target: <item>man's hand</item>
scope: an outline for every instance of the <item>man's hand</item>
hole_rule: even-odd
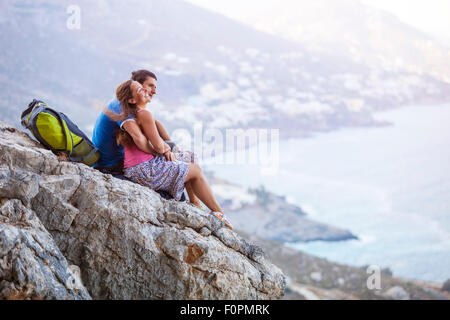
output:
[[[172,152],[177,153],[181,153],[182,151],[181,147],[179,145],[175,144],[172,150]]]

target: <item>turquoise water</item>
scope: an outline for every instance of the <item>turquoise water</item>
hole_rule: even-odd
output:
[[[262,185],[275,193],[287,196],[289,200],[301,206],[312,219],[351,230],[360,240],[333,242],[290,243],[291,247],[337,262],[358,266],[369,264],[390,268],[396,276],[442,282],[450,277],[450,105],[434,106],[415,106],[377,114],[376,118],[393,122],[392,126],[377,128],[354,128],[316,135],[314,138],[279,141],[280,164],[277,174],[269,176],[261,175],[258,167],[247,165],[210,165],[206,167],[214,170],[217,176],[248,186]]]

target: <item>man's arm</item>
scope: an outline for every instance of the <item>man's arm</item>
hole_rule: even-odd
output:
[[[172,148],[172,152],[182,152],[182,148],[173,142],[172,141],[169,135],[166,130],[162,124],[162,123],[155,119],[155,123],[159,134],[164,141],[172,143],[173,145],[170,144],[168,145]]]
[[[168,133],[164,127],[159,121],[155,119],[155,123],[159,134],[161,138],[165,141],[171,141],[171,140]]]
[[[146,137],[145,137],[140,128],[135,121],[127,121],[121,126],[129,133],[137,147],[144,152],[155,155],[157,154],[156,152],[150,144]]]

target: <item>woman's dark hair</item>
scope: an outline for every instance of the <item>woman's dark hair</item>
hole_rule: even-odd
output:
[[[133,93],[131,87],[133,80],[127,80],[118,86],[116,90],[116,98],[119,100],[122,110],[120,114],[117,114],[106,108],[104,112],[111,120],[116,121],[121,121],[127,119],[131,114],[135,118],[137,118],[137,105],[129,102],[130,99],[133,99]]]
[[[137,71],[133,71],[132,73],[131,80],[134,80],[142,84],[150,77],[156,80],[157,80],[156,76],[153,72],[146,70],[139,70]]]
[[[120,128],[117,128],[115,134],[116,139],[116,143],[119,145],[126,146],[130,146],[134,143],[133,139],[130,134],[126,131]]]
[[[136,104],[129,103],[129,100],[133,98],[133,93],[131,87],[133,80],[127,80],[118,86],[116,90],[116,96],[120,103],[123,111],[119,114],[117,114],[108,109],[105,109],[104,112],[111,120],[116,121],[121,121],[127,119],[131,114],[136,120],[137,116],[137,108]],[[126,145],[130,145],[133,141],[130,135],[125,131],[120,129],[116,133],[116,140],[118,144]]]
[[[122,109],[123,118],[121,119],[123,120],[129,117],[130,113],[136,120],[137,116],[137,105],[129,102],[129,100],[134,98],[132,90],[131,85],[133,82],[133,80],[127,80],[118,86],[116,90],[116,97],[120,102]]]

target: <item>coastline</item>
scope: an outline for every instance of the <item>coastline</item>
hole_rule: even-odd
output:
[[[339,228],[329,224],[315,221],[309,217],[305,211],[299,206],[288,202],[284,196],[277,195],[267,190],[263,186],[256,188],[244,187],[214,176],[213,172],[207,171],[205,173],[219,202],[236,228],[280,243],[291,242],[330,241],[334,242],[337,241],[358,240],[358,237],[350,231],[345,229]]]
[[[450,292],[442,290],[442,283],[432,282],[393,276],[389,269],[381,269],[381,289],[371,289],[366,285],[371,274],[366,266],[351,266],[315,256],[286,246],[277,242],[261,238],[237,229],[238,234],[261,247],[269,259],[276,265],[281,268],[287,277],[287,286],[284,300],[382,300],[388,299],[409,300],[450,300]]]
[[[302,241],[299,250],[306,250],[310,254],[353,266],[374,263],[392,268],[398,275],[429,281],[444,281],[448,276],[444,268],[429,267],[426,261],[434,261],[430,255],[437,255],[441,261],[447,261],[445,254],[449,243],[438,239],[445,230],[445,223],[440,227],[439,216],[423,215],[427,212],[439,214],[445,218],[444,208],[449,204],[443,197],[434,198],[433,190],[442,195],[448,188],[448,178],[441,174],[446,167],[444,159],[449,156],[440,151],[439,162],[426,158],[436,150],[441,150],[445,145],[446,134],[444,121],[448,112],[448,103],[441,103],[437,105],[421,105],[377,112],[383,120],[384,114],[393,114],[396,125],[389,126],[386,130],[358,129],[340,132],[335,135],[320,135],[320,140],[299,139],[300,144],[284,144],[283,149],[301,148],[300,161],[297,167],[301,167],[302,172],[285,172],[274,178],[258,177],[257,170],[249,166],[243,167],[234,174],[231,167],[224,167],[220,176],[254,188],[264,184],[279,195],[286,195],[289,203],[294,204],[310,213],[308,217],[319,222],[349,229],[359,237],[359,241],[327,241],[320,245],[320,241]],[[376,142],[375,138],[381,135],[387,145],[376,144],[379,152],[387,148],[386,158],[383,153],[377,152],[383,157],[373,158],[359,158],[355,164],[345,169],[353,172],[347,184],[345,175],[322,176],[321,168],[328,170],[324,165],[330,160],[339,158],[341,162],[352,158],[342,157],[335,152],[340,143],[351,145],[364,133],[368,134],[369,142]],[[332,148],[315,163],[311,162],[318,150]],[[430,187],[424,189],[411,189],[418,178]],[[381,171],[376,165],[385,161],[390,171]],[[406,168],[404,154],[414,160],[411,167]],[[302,180],[302,187],[294,190],[295,186],[293,179]],[[390,192],[391,188],[397,188],[396,197],[401,196],[397,201]],[[419,248],[421,252],[410,252],[411,246]],[[282,181],[294,185],[289,188],[284,187]],[[417,179],[410,175],[411,170],[417,173]],[[409,205],[403,209],[391,206],[400,205]],[[408,143],[413,145],[414,149],[405,149]],[[429,228],[440,229],[435,232],[428,232]],[[350,151],[357,154],[347,147],[342,152]],[[427,246],[433,246],[433,250],[426,250]],[[326,196],[333,191],[332,199]],[[408,118],[407,114],[411,114],[412,123]],[[395,132],[400,132],[400,135],[392,136]],[[399,233],[408,232],[402,237]],[[410,239],[413,234],[417,235],[414,239]],[[387,252],[382,246],[390,248]],[[432,162],[435,166],[426,166]],[[445,134],[443,139],[439,133]],[[406,241],[410,245],[402,245]],[[306,163],[304,157],[309,157]],[[294,198],[293,192],[298,193]]]

